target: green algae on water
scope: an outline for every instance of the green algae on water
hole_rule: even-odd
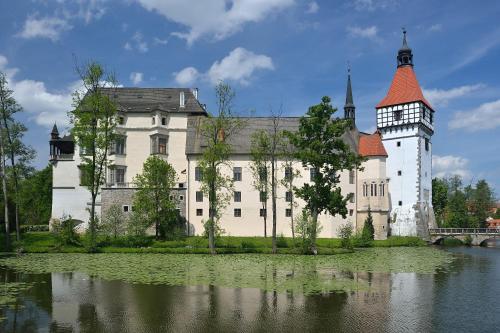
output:
[[[350,291],[369,288],[369,283],[362,276],[367,273],[387,273],[408,272],[431,274],[442,268],[446,268],[452,260],[452,256],[446,252],[431,248],[376,248],[359,250],[353,253],[329,256],[271,255],[242,254],[226,255],[160,254],[29,254],[0,259],[0,265],[5,265],[19,271],[31,273],[80,272],[93,276],[109,280],[120,280],[132,283],[179,285],[211,285],[236,288],[257,288],[269,291],[306,293],[306,295],[339,291]]]

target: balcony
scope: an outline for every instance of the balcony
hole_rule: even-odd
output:
[[[105,188],[133,188],[134,186],[134,184],[133,183],[125,182],[117,182],[115,183],[106,183],[104,187]]]
[[[50,155],[50,161],[73,161],[74,159],[74,154],[60,154],[56,155]]]

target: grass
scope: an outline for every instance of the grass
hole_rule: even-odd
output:
[[[205,237],[193,236],[182,240],[164,241],[158,241],[151,237],[120,237],[116,239],[101,237],[98,240],[100,252],[109,253],[172,253],[179,254],[186,253],[203,254],[208,253],[208,241]],[[80,238],[82,245],[60,245],[55,236],[48,232],[27,232],[22,235],[22,242],[13,242],[14,249],[20,252],[31,253],[86,253],[85,237]],[[217,239],[216,246],[218,253],[271,253],[272,241],[270,237],[244,237],[224,236]],[[372,247],[404,247],[425,246],[426,242],[416,237],[390,237],[386,240],[377,240],[372,242]],[[341,239],[318,238],[317,243],[319,254],[335,254],[352,252],[341,248]],[[299,241],[291,238],[278,237],[278,254],[300,254]],[[3,236],[0,241],[3,246]]]

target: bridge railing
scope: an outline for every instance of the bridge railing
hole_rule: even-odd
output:
[[[500,228],[430,228],[429,230],[430,234],[500,234]]]

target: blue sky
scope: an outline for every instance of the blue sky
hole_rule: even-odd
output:
[[[71,108],[71,93],[78,85],[78,78],[74,70],[74,55],[81,63],[94,58],[116,73],[119,83],[125,86],[154,87],[199,87],[201,101],[214,109],[213,83],[222,78],[230,83],[237,92],[236,108],[245,114],[252,110],[257,115],[265,115],[282,104],[286,115],[301,115],[324,95],[332,96],[334,106],[342,107],[344,102],[347,62],[351,64],[355,104],[357,108],[357,124],[360,129],[372,131],[375,127],[375,106],[385,95],[395,71],[397,51],[401,44],[401,27],[406,27],[410,46],[414,53],[415,71],[425,94],[436,110],[436,127],[433,139],[435,175],[461,174],[469,183],[485,177],[500,192],[500,25],[500,1],[437,1],[361,0],[347,1],[273,0],[260,1],[252,0],[132,0],[122,1],[100,0],[0,1],[0,70],[6,72],[17,99],[25,107],[23,118],[30,129],[26,139],[38,152],[36,167],[46,166],[48,158],[48,134],[54,121],[64,128],[67,124],[66,113]]]

